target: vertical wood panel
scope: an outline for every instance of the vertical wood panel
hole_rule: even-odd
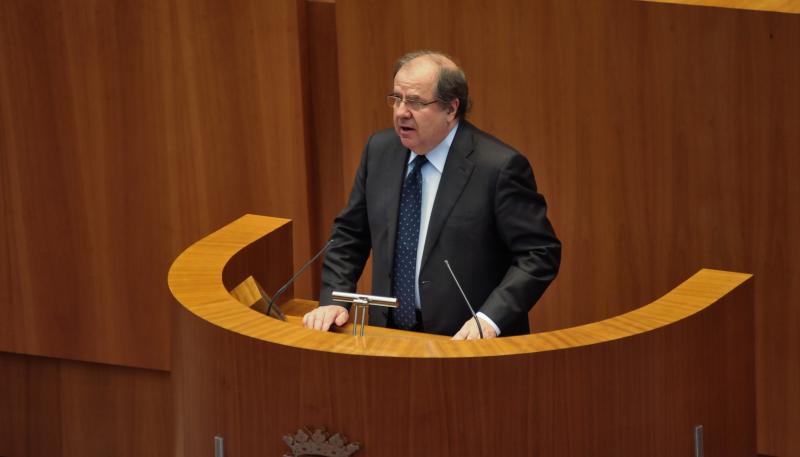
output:
[[[0,2],[0,270],[0,350],[163,369],[169,368],[169,296],[165,281],[167,269],[175,255],[197,238],[249,211],[295,219],[295,257],[300,262],[309,257],[310,241],[299,36],[299,1],[260,2],[115,0],[81,0],[73,2],[12,0]],[[296,287],[299,296],[312,295],[312,279],[304,276]]]
[[[29,363],[29,357],[0,353],[0,422],[0,455],[9,457],[24,456],[46,456],[61,457],[62,443],[60,429],[61,406],[59,402],[58,386],[59,378],[58,361],[51,359],[39,359],[37,363]]]
[[[343,0],[337,3],[343,153],[346,177],[353,175],[363,143],[369,133],[392,123],[381,99],[390,86],[392,61],[404,52],[421,48],[440,49],[457,57],[467,73],[475,103],[470,120],[522,151],[531,161],[540,188],[549,201],[551,218],[564,246],[561,274],[531,315],[534,329],[545,330],[591,321],[625,311],[666,291],[669,285],[702,266],[756,273],[759,451],[782,456],[800,455],[800,369],[800,312],[794,304],[800,292],[796,277],[800,268],[800,181],[794,178],[800,168],[796,151],[800,150],[800,62],[795,55],[800,46],[800,15],[601,0],[575,2],[549,1],[413,1],[385,4]]]
[[[0,455],[10,457],[79,457],[88,456],[157,457],[173,455],[173,415],[169,373],[20,355],[0,353]]]
[[[298,266],[309,257],[309,224],[305,134],[301,72],[301,55],[299,33],[299,1],[229,3],[216,0],[201,1],[176,1],[175,25],[179,50],[176,86],[185,86],[178,93],[178,118],[179,147],[187,149],[177,155],[176,170],[192,170],[185,185],[196,200],[190,208],[201,210],[199,215],[177,212],[185,217],[199,217],[192,226],[207,226],[193,234],[195,239],[248,212],[293,218],[296,239],[294,255]],[[312,287],[309,277],[302,277],[295,288],[302,297],[310,295]]]
[[[310,112],[310,120],[307,126],[310,159],[308,165],[310,227],[313,251],[324,245],[330,235],[330,230],[333,220],[346,201],[346,194],[342,192],[344,182],[351,182],[350,178],[342,173],[341,126],[340,115],[336,25],[335,10],[336,6],[334,2],[312,0],[307,2],[307,25],[305,38],[307,44],[308,108]],[[312,279],[312,294],[305,297],[318,299],[320,279],[321,262],[317,262],[308,273]]]

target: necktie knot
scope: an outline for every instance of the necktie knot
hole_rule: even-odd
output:
[[[413,168],[411,169],[411,173],[416,173],[421,172],[421,168],[428,162],[427,158],[423,155],[418,155],[417,157],[412,160],[411,165]]]

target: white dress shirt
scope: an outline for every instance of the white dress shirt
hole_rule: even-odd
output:
[[[420,230],[417,250],[415,276],[415,304],[417,309],[421,309],[421,305],[419,289],[419,277],[421,264],[430,217],[446,160],[458,127],[457,123],[442,142],[424,155],[428,161],[421,170],[422,180],[422,192],[420,222]],[[500,335],[500,329],[488,316],[479,311],[476,314],[491,325],[494,329],[497,335]],[[409,165],[418,155],[412,150],[408,161]],[[407,175],[412,171],[408,166]]]

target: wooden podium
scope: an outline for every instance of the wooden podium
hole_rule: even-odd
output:
[[[283,309],[293,317],[286,323],[255,312],[229,292],[251,274],[270,292],[291,275],[291,223],[287,220],[248,214],[187,248],[176,260],[169,271],[169,286],[178,303],[172,365],[175,404],[177,456],[212,456],[215,436],[223,437],[226,457],[294,455],[282,438],[304,428],[324,428],[361,444],[355,456],[593,456],[670,457],[695,455],[695,426],[702,425],[705,456],[750,457],[756,454],[754,379],[753,293],[751,275],[703,269],[658,300],[615,318],[557,331],[491,340],[453,342],[449,338],[371,327],[363,338],[343,332],[319,332],[303,328],[298,318],[313,302],[291,299]]]

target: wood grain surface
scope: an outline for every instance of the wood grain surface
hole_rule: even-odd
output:
[[[299,26],[302,2],[292,0],[269,2],[175,1],[78,1],[69,3],[9,0],[0,3],[0,255],[0,350],[169,370],[169,293],[163,281],[171,260],[192,241],[248,210],[294,218],[296,257],[302,261],[309,257],[310,240]],[[304,296],[312,296],[311,277],[303,277],[297,286]]]
[[[165,372],[62,360],[0,352],[0,457],[75,457],[98,456],[133,457],[173,457],[174,423],[169,373]]]
[[[319,249],[330,239],[332,222],[346,202],[346,196],[343,192],[344,183],[352,183],[352,178],[343,171],[342,150],[339,111],[340,110],[338,53],[335,14],[335,2],[314,0],[306,3],[306,15],[305,41],[307,48],[308,64],[305,71],[309,85],[306,93],[308,101],[307,108],[310,119],[306,126],[309,153],[308,168],[310,229],[312,240],[312,251]],[[304,293],[298,295],[305,298],[318,298],[320,281],[321,262],[316,262],[305,274],[310,280],[313,287],[310,294]]]
[[[389,329],[359,337],[308,330],[295,321],[283,322],[262,316],[231,296],[223,275],[237,285],[241,280],[225,270],[229,261],[236,262],[249,250],[285,246],[285,235],[290,233],[284,220],[247,215],[194,244],[181,254],[170,269],[169,284],[178,304],[173,376],[180,455],[198,455],[206,450],[211,435],[224,436],[228,452],[237,455],[272,455],[286,450],[280,438],[302,427],[325,427],[363,443],[361,456],[449,455],[676,456],[691,450],[693,425],[704,425],[707,455],[750,456],[755,454],[755,411],[752,282],[747,274],[703,270],[648,306],[604,321],[556,331],[494,340],[459,342]]]

